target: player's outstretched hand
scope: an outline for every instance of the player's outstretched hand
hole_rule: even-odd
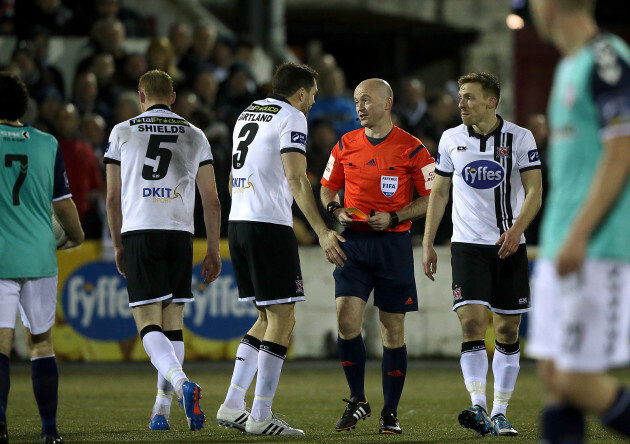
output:
[[[501,246],[499,250],[498,255],[500,259],[505,259],[516,252],[518,250],[522,233],[512,227],[503,233],[500,237],[496,244]]]
[[[221,272],[222,266],[222,262],[219,253],[207,254],[204,258],[201,269],[201,277],[204,283],[209,284],[217,279]]]
[[[345,238],[335,231],[327,228],[323,232],[319,234],[319,242],[326,255],[328,261],[337,266],[343,267],[345,261],[347,257],[338,242],[345,242]]]
[[[371,228],[376,231],[382,231],[388,228],[391,222],[391,217],[390,213],[384,212],[377,212],[372,216],[368,216],[368,223]]]
[[[118,271],[122,276],[126,278],[126,268],[124,251],[124,247],[119,247],[121,248],[115,248],[115,261]]]
[[[437,255],[432,245],[427,246],[423,246],[423,256],[422,260],[423,268],[425,274],[429,279],[433,281],[435,280],[433,275],[437,272]]]

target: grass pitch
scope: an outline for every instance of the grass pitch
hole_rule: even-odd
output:
[[[202,432],[187,431],[185,416],[174,400],[171,412],[171,431],[148,431],[149,418],[156,393],[156,374],[150,363],[116,364],[60,364],[60,392],[58,422],[60,432],[67,443],[138,442],[211,442],[232,443],[271,442],[362,443],[466,443],[503,440],[531,443],[537,442],[538,415],[541,404],[541,393],[532,363],[524,362],[507,415],[520,434],[515,438],[482,437],[460,427],[457,421],[458,412],[469,406],[470,399],[465,389],[458,361],[410,361],[404,392],[398,411],[403,435],[378,435],[378,422],[382,401],[380,362],[369,362],[366,377],[366,392],[372,408],[372,417],[358,423],[356,430],[337,432],[332,428],[346,406],[340,399],[349,395],[342,369],[337,362],[286,362],[274,403],[274,412],[284,414],[290,425],[303,429],[307,436],[300,438],[274,437],[251,437],[233,429],[225,429],[216,425],[215,416],[230,383],[232,363],[185,363],[185,369],[189,377],[203,387],[202,407],[208,419]],[[40,422],[31,386],[30,364],[11,363],[11,389],[7,414],[10,443],[39,442]],[[590,443],[622,443],[627,441],[603,429],[591,418],[589,422]],[[630,375],[626,369],[614,373],[630,385]],[[488,375],[488,399],[492,400],[492,376]],[[247,398],[249,406],[253,397],[253,385]]]

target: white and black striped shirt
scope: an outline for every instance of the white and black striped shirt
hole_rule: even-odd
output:
[[[510,228],[520,213],[525,196],[520,174],[528,170],[541,168],[538,151],[532,133],[526,129],[504,120],[499,116],[499,126],[486,136],[476,133],[472,126],[460,125],[444,132],[440,140],[435,173],[444,176],[453,177],[453,231],[452,242],[494,245],[502,234]],[[525,236],[521,237],[521,243],[525,243]]]

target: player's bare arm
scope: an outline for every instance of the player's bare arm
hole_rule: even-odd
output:
[[[426,276],[434,282],[434,275],[437,271],[437,255],[434,249],[433,244],[438,228],[444,214],[445,209],[449,199],[449,194],[452,178],[436,174],[435,176],[426,211],[425,230],[423,240],[423,269]]]
[[[206,284],[210,283],[217,279],[220,274],[222,266],[219,250],[220,224],[221,216],[221,207],[217,192],[213,164],[207,164],[199,168],[196,179],[197,184],[201,198],[203,209],[207,241],[207,246],[206,255],[203,260],[201,270],[201,277]]]
[[[120,165],[110,163],[106,165],[107,190],[106,205],[108,223],[115,253],[115,261],[119,272],[122,276],[126,276],[124,257],[124,251],[122,243],[121,231],[122,225],[121,190],[121,184]]]
[[[339,245],[339,241],[343,242],[346,240],[335,231],[328,228],[319,213],[309,180],[306,174],[306,157],[301,153],[291,152],[287,152],[282,155],[283,164],[288,183],[295,200],[299,207],[318,236],[320,245],[324,251],[329,262],[339,266],[343,266],[343,262],[347,257]]]
[[[341,206],[335,210],[333,214],[335,219],[344,227],[352,226],[355,222],[350,216],[350,214],[346,208]],[[340,199],[337,191],[331,189],[327,187],[322,185],[320,192],[320,198],[322,202],[325,207],[331,202],[335,202],[340,203]]]
[[[70,197],[52,203],[52,207],[62,227],[67,234],[68,238],[66,242],[57,249],[68,249],[80,245],[84,239],[84,234],[77,211],[76,206]]]
[[[557,271],[561,277],[577,271],[581,268],[585,256],[589,238],[599,225],[607,213],[613,206],[621,191],[628,181],[630,170],[630,135],[609,140],[604,145],[604,153],[591,182],[590,191],[577,216],[574,221],[557,258]]]
[[[504,259],[515,253],[519,247],[521,237],[540,209],[542,202],[542,176],[540,168],[521,172],[521,179],[525,193],[525,199],[520,214],[510,229],[502,234],[496,244],[501,245],[498,254],[501,259]]]

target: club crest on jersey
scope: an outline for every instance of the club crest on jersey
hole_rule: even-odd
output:
[[[455,287],[453,290],[453,297],[454,301],[458,301],[462,299],[461,288],[462,287]]]
[[[304,294],[303,281],[304,280],[299,279],[297,280],[295,280],[296,288],[296,294],[302,295]]]
[[[505,171],[499,163],[493,161],[481,160],[477,160],[466,165],[461,171],[461,175],[465,183],[471,187],[477,189],[490,189],[499,186],[503,181],[505,177]]]
[[[381,176],[381,190],[385,196],[389,198],[394,195],[397,190],[398,186],[398,177],[394,176]]]
[[[497,156],[500,158],[505,158],[510,157],[510,148],[507,146],[499,146],[497,149]]]

